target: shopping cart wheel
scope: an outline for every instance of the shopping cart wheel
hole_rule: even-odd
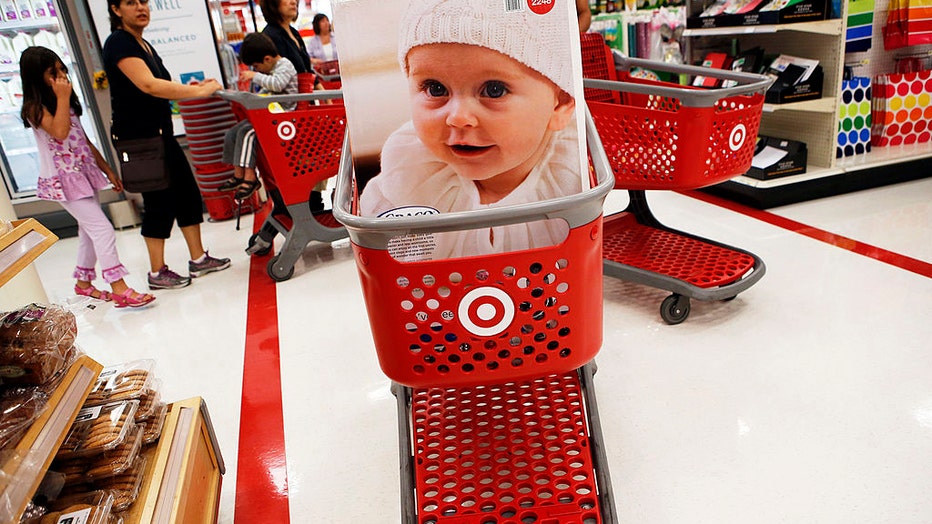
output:
[[[260,236],[260,233],[254,233],[249,239],[246,251],[249,255],[263,256],[267,255],[272,249],[272,244]]]
[[[684,321],[688,316],[690,312],[690,299],[688,297],[674,293],[663,300],[660,309],[661,316],[666,323],[670,325],[675,325]]]
[[[292,266],[286,270],[283,270],[277,267],[280,255],[276,255],[267,263],[267,273],[272,280],[279,282],[285,281],[291,278],[294,273],[294,266]]]

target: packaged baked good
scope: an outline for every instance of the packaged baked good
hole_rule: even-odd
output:
[[[157,441],[161,434],[162,429],[167,418],[168,408],[168,404],[161,402],[157,409],[157,414],[152,417],[147,421],[145,430],[143,436],[143,445],[149,445]]]
[[[142,446],[142,439],[146,425],[142,424],[136,424],[120,445],[95,457],[90,457],[88,467],[84,473],[85,478],[90,481],[96,481],[100,479],[122,473],[132,466]]]
[[[111,513],[109,517],[109,520],[107,524],[123,524],[125,520],[122,514],[115,513]]]
[[[29,524],[109,524],[109,517],[111,513],[114,499],[113,494],[104,490],[96,491],[68,496],[57,499],[49,504],[49,512],[37,519],[21,522]]]
[[[110,403],[98,406],[85,407],[80,410],[56,457],[61,459],[99,454],[112,449],[123,443],[127,434],[131,431],[135,424],[134,416],[138,406],[137,400]]]
[[[6,385],[42,385],[67,368],[75,356],[74,342],[77,331],[76,320],[71,312],[59,306],[31,304],[19,309],[0,315],[0,380]]]
[[[146,421],[158,413],[158,409],[161,402],[161,380],[157,378],[151,381],[150,386],[143,396],[139,398],[140,405],[135,415],[135,420],[138,422]]]
[[[124,511],[131,506],[138,496],[146,463],[146,459],[143,455],[139,455],[134,462],[132,466],[123,473],[102,479],[94,483],[97,488],[110,491],[114,495],[113,511],[118,512]]]
[[[92,405],[121,400],[139,399],[151,389],[154,378],[153,370],[155,361],[151,359],[143,359],[104,368],[100,374],[96,383],[87,398],[85,405]]]
[[[89,463],[85,457],[75,457],[64,460],[55,460],[50,467],[50,471],[54,471],[63,474],[65,478],[64,482],[66,486],[71,486],[85,482],[84,474],[88,467]]]
[[[24,389],[22,396],[7,398],[0,400],[0,450],[15,447],[23,435],[37,418],[43,413],[47,406],[47,396],[34,389],[28,390]]]

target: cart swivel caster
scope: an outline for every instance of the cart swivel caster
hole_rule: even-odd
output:
[[[666,323],[670,325],[675,325],[683,322],[688,316],[690,312],[690,301],[689,297],[684,296],[674,293],[663,300],[660,309],[661,316]]]
[[[272,280],[276,282],[282,282],[291,278],[294,273],[294,266],[292,266],[286,270],[278,267],[278,262],[281,255],[276,255],[270,259],[267,265],[267,273]]]
[[[249,255],[261,256],[265,256],[272,250],[272,243],[262,237],[260,233],[255,233],[250,237],[246,251]]]

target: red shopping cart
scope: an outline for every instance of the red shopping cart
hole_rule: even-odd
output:
[[[766,76],[627,58],[612,52],[597,32],[581,35],[587,101],[615,177],[615,188],[628,190],[629,204],[624,211],[606,217],[603,241],[605,275],[673,292],[661,304],[660,315],[670,325],[684,321],[690,313],[690,298],[707,301],[730,300],[756,283],[765,273],[764,261],[749,252],[669,228],[654,217],[647,203],[645,190],[688,190],[715,184],[746,172],[751,163],[766,90],[772,81]],[[692,77],[701,76],[722,80],[734,85],[716,89],[703,89],[631,76],[634,68]]]
[[[312,241],[331,242],[347,237],[345,229],[335,221],[330,210],[312,212],[309,198],[314,185],[337,174],[346,125],[345,108],[340,104],[301,105],[293,111],[275,113],[269,109],[271,103],[328,101],[342,97],[340,91],[320,91],[312,93],[266,97],[242,92],[223,91],[219,96],[233,103],[234,112],[241,118],[247,118],[253,125],[259,146],[257,166],[273,206],[261,228],[250,238],[247,253],[258,255],[270,253],[276,234],[281,233],[285,239],[279,252],[270,259],[267,265],[267,274],[278,283],[293,277],[294,265],[306,246]]]
[[[598,183],[580,194],[531,204],[411,218],[376,218],[353,215],[353,170],[348,143],[344,147],[333,213],[349,230],[380,366],[392,382],[397,401],[401,471],[402,521],[406,524],[616,523],[615,511],[592,380],[594,358],[602,342],[602,309],[601,278],[591,278],[601,267],[602,205],[613,181],[592,120],[587,118],[587,132]],[[523,251],[452,259],[406,262],[395,259],[389,249],[395,239],[550,219],[563,219],[571,226],[567,239],[560,245]]]

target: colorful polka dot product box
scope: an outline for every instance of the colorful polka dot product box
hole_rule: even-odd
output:
[[[839,108],[839,121],[837,135],[836,158],[851,156],[864,153],[870,151],[871,145],[871,79],[867,77],[854,77],[849,80],[843,80]]]
[[[875,78],[872,90],[872,119],[871,142],[873,146],[878,147],[929,142],[932,137],[932,129],[929,124],[932,120],[932,71],[927,70],[910,73],[879,75]]]

